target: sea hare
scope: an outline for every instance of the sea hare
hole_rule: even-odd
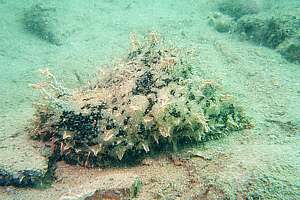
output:
[[[110,69],[103,69],[99,74],[96,82],[89,84],[85,87],[72,90],[65,89],[48,70],[42,72],[49,78],[49,83],[34,85],[40,89],[45,98],[37,105],[32,135],[51,147],[52,156],[72,164],[79,164],[85,166],[100,166],[112,161],[127,162],[138,159],[149,153],[175,149],[179,146],[215,139],[232,131],[240,130],[251,126],[241,107],[237,106],[229,95],[223,94],[215,83],[193,74],[193,65],[189,63],[187,54],[182,50],[174,48],[169,48],[160,40],[156,34],[151,34],[142,44],[133,38],[131,51],[119,62],[110,65]]]

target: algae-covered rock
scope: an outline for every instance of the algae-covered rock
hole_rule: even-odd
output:
[[[253,0],[249,1],[245,0],[226,0],[224,1],[217,1],[217,9],[219,12],[215,13],[208,17],[208,23],[219,32],[228,32],[232,33],[234,32],[240,35],[242,39],[248,40],[260,45],[275,49],[286,59],[291,62],[299,63],[299,44],[300,22],[299,8],[294,8],[291,10],[283,10],[275,14],[271,14],[267,11],[261,12],[260,8],[261,6],[257,1]]]
[[[291,15],[282,15],[272,16],[264,14],[262,15],[253,15],[245,16],[241,18],[237,21],[236,32],[247,38],[247,39],[259,44],[270,48],[275,49],[286,59],[291,62],[299,63],[300,57],[300,49],[299,45],[300,37],[299,35],[300,31],[300,20],[299,16]]]
[[[131,160],[136,160],[147,153],[161,151],[167,149],[175,149],[179,145],[205,141],[211,139],[217,138],[231,131],[239,130],[250,127],[250,123],[239,106],[235,104],[231,97],[222,93],[217,85],[212,81],[206,80],[192,73],[192,65],[187,62],[188,58],[183,52],[175,48],[167,48],[158,38],[156,34],[150,34],[148,40],[142,44],[133,39],[133,47],[129,54],[119,62],[115,64],[111,64],[110,69],[101,71],[97,81],[85,87],[74,90],[68,90],[62,87],[51,73],[46,70],[42,72],[50,79],[50,83],[36,85],[46,97],[45,101],[39,104],[36,113],[35,126],[32,130],[32,134],[50,145],[55,156],[59,159],[63,159],[69,163],[87,166],[99,166],[111,161],[118,161],[127,162]]]
[[[253,0],[221,0],[220,2],[219,0],[217,7],[219,11],[220,12],[226,15],[228,15],[236,19],[237,19],[245,15],[254,14],[258,13],[260,9],[258,4],[257,1]]]
[[[294,35],[300,27],[300,20],[294,16],[290,15],[276,16],[272,16],[264,14],[260,15],[248,15],[241,18],[237,21],[237,27],[236,31],[239,33],[244,35],[248,39],[257,43],[271,48],[275,48],[284,41]]]
[[[297,63],[300,63],[300,36],[296,37],[294,37],[285,41],[278,46],[278,50],[281,55],[289,61]]]

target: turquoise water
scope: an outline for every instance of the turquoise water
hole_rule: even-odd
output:
[[[299,0],[284,1],[274,0],[249,1],[251,5],[245,5],[245,1],[185,0],[165,1],[161,0],[145,1],[116,0],[86,1],[73,0],[69,1],[16,1],[0,0],[0,67],[1,71],[0,80],[0,167],[13,173],[27,169],[45,169],[47,161],[27,138],[28,133],[24,129],[33,117],[34,111],[32,105],[38,97],[38,93],[30,85],[40,81],[39,69],[48,68],[69,88],[75,88],[83,85],[95,77],[96,72],[105,64],[125,54],[130,46],[130,33],[136,33],[140,39],[153,30],[166,40],[178,47],[192,49],[197,73],[217,82],[241,103],[256,125],[255,129],[242,134],[237,134],[225,140],[209,143],[203,151],[216,157],[213,161],[203,161],[208,167],[203,169],[207,177],[194,172],[198,182],[208,182],[218,189],[207,193],[230,193],[230,198],[240,199],[237,193],[247,188],[247,180],[255,176],[253,193],[260,193],[262,199],[297,199],[299,195],[299,168],[300,84],[300,74],[299,59],[299,34],[300,4]],[[20,189],[10,186],[0,187],[0,199],[56,199],[68,193],[69,188],[75,188],[85,184],[89,177],[98,173],[87,171],[82,174],[82,182],[76,182],[74,176],[79,172],[71,167],[71,173],[63,171],[65,182],[54,182],[52,186],[46,190]],[[238,12],[250,17],[275,15],[281,17],[289,15],[298,20],[291,26],[298,36],[289,36],[285,39],[280,40],[285,33],[275,34],[281,27],[271,26],[262,32],[274,31],[273,37],[271,32],[263,41],[259,36],[248,32],[240,33],[233,28],[241,16]],[[147,183],[142,190],[140,199],[153,199],[153,194],[162,193],[165,199],[189,199],[188,184],[178,176],[186,176],[182,170],[165,166],[160,169],[157,184]],[[140,175],[145,183],[155,176],[158,169],[152,166],[145,169],[138,166],[128,171]],[[292,40],[298,49],[293,50],[295,59],[291,61],[282,52],[288,40]],[[204,194],[207,188],[196,184],[195,188]],[[265,41],[276,42],[279,36],[280,43],[274,47]],[[246,7],[230,9],[242,2]],[[223,3],[228,3],[229,7],[219,7]],[[174,197],[176,190],[182,197]],[[154,165],[159,165],[160,161],[154,160]],[[199,162],[194,168],[201,169]],[[206,198],[218,199],[212,195]],[[263,182],[271,183],[266,187]],[[173,189],[165,185],[172,184]],[[114,170],[106,173],[115,174]],[[69,181],[78,183],[73,185]],[[159,192],[161,186],[164,190]]]

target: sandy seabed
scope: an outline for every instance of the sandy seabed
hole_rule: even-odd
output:
[[[76,78],[76,74],[80,74],[83,81],[88,81],[100,66],[123,54],[129,46],[129,36],[132,31],[142,36],[153,30],[180,47],[193,49],[197,63],[196,73],[218,82],[241,103],[256,125],[253,129],[234,134],[221,140],[209,142],[201,148],[201,155],[187,159],[181,155],[162,155],[156,158],[148,158],[142,165],[120,169],[95,169],[91,170],[62,164],[58,164],[57,179],[47,190],[7,187],[0,187],[0,199],[58,199],[63,195],[67,195],[78,187],[105,174],[124,173],[131,173],[142,177],[143,187],[138,199],[221,199],[227,197],[231,199],[243,199],[248,195],[250,199],[299,199],[300,151],[299,147],[300,129],[300,65],[289,63],[273,50],[240,40],[235,35],[218,33],[208,25],[207,17],[214,11],[214,1],[207,0],[169,1],[161,1],[157,0],[149,2],[122,0],[84,1],[76,0],[54,4],[71,18],[67,27],[73,27],[65,43],[61,45],[54,45],[35,36],[24,29],[22,22],[24,12],[39,1],[16,1],[0,0],[0,70],[0,103],[0,164],[18,170],[33,166],[37,168],[45,166],[45,161],[29,142],[25,142],[26,133],[24,127],[33,115],[32,103],[38,96],[29,85],[39,81],[38,69],[48,67],[69,87],[78,87],[81,83]],[[265,7],[272,5],[268,12],[274,12],[280,8],[295,8],[299,1],[289,1],[284,4],[279,0],[261,1]]]

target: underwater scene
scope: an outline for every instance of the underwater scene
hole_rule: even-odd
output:
[[[206,200],[300,200],[300,0],[88,0],[0,0],[0,194],[0,200]]]

